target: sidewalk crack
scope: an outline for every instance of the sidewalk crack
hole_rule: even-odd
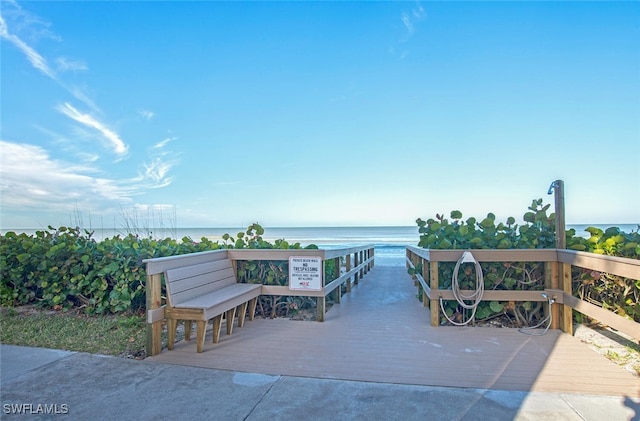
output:
[[[282,380],[282,376],[278,376],[278,380],[272,383],[262,396],[251,409],[247,415],[243,418],[243,421],[247,421],[252,414],[253,414],[256,409],[264,400],[269,394],[274,386],[279,382]]]

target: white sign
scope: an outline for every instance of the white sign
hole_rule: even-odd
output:
[[[307,290],[318,291],[322,290],[322,281],[323,277],[322,270],[322,259],[319,257],[309,256],[311,257],[295,257],[293,256],[289,258],[289,290]]]

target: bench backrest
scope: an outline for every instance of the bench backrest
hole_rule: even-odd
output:
[[[170,306],[175,306],[193,298],[209,293],[229,285],[237,283],[231,259],[225,259],[217,261],[204,263],[172,269],[165,271],[165,280],[167,292],[167,301]]]

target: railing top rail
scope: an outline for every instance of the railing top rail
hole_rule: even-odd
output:
[[[640,260],[615,256],[602,255],[594,253],[569,250],[557,250],[558,254],[558,261],[562,263],[567,263],[576,266],[584,268],[612,274],[636,280],[640,279]]]
[[[320,249],[228,249],[228,257],[233,260],[287,260],[292,256],[317,256],[324,259],[324,250]]]
[[[373,248],[373,245],[362,245],[364,246],[346,247],[331,249],[224,249],[200,252],[171,256],[147,259],[142,260],[146,265],[147,276],[162,273],[167,269],[229,258],[235,260],[287,260],[292,256],[316,256],[326,260],[344,256]]]
[[[352,254],[367,250],[375,248],[373,244],[368,244],[364,245],[327,249],[325,249],[325,258],[328,259],[344,256],[348,254]]]
[[[454,262],[458,260],[465,251],[470,251],[478,262],[513,262],[532,261],[536,262],[551,261],[557,261],[557,254],[556,249],[475,249],[466,250],[464,249],[448,250],[426,249],[414,246],[405,247],[415,254],[427,260],[434,262]]]
[[[520,262],[524,261],[543,262],[554,262],[567,263],[571,265],[634,279],[640,279],[640,260],[614,256],[602,255],[594,253],[562,249],[471,249],[470,251],[479,262]],[[425,249],[413,246],[407,246],[406,248],[420,257],[432,262],[452,262],[457,261],[465,250],[441,250]]]
[[[565,249],[561,250],[557,250],[558,254],[558,261],[565,263],[570,263],[578,257],[592,260],[603,261],[608,261],[620,263],[628,264],[640,267],[640,259],[636,259],[614,256],[600,254],[582,251],[578,251],[572,250]]]
[[[229,254],[229,258],[236,260],[287,260],[292,256],[318,256],[325,260],[336,258],[366,250],[373,248],[373,245],[363,245],[365,246],[348,247],[325,249],[320,248],[318,249],[232,249],[228,250]]]

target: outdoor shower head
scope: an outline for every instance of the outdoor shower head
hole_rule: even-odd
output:
[[[543,298],[548,300],[548,296],[547,294],[543,292],[542,294],[541,292],[541,294]]]
[[[554,189],[556,186],[556,181],[553,181],[550,186],[547,194],[550,195],[552,194]]]

